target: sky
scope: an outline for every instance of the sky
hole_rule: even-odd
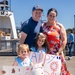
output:
[[[23,22],[28,19],[32,16],[32,10],[33,6],[38,5],[39,5],[43,8],[44,12],[43,10],[42,20],[47,20],[47,13],[48,9],[53,8],[55,8],[58,12],[57,21],[63,24],[66,29],[70,28],[74,28],[74,22],[75,8],[75,0],[9,0],[9,6],[11,7],[11,11],[13,11],[15,20],[16,26],[20,26],[21,22]]]

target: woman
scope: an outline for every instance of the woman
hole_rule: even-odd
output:
[[[63,49],[65,48],[67,41],[66,31],[62,24],[58,23],[56,20],[56,18],[58,14],[56,9],[52,8],[48,10],[47,17],[48,21],[47,22],[43,24],[43,28],[44,32],[47,36],[48,41],[50,46],[50,50],[48,52],[49,54],[60,55],[62,63],[61,72],[61,74],[59,75],[70,75],[69,71],[67,70],[65,61],[63,53]]]

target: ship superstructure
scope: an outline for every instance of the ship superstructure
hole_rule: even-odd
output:
[[[8,5],[4,4],[0,4],[0,37],[4,37],[2,36],[8,37],[8,35],[10,39],[17,39],[18,38],[17,35],[16,27],[14,17],[14,15],[12,11],[8,10],[8,8],[10,8]]]

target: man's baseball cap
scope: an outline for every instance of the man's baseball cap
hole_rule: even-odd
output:
[[[32,10],[32,11],[37,10],[41,10],[43,13],[43,10],[40,5],[37,5],[33,7]]]

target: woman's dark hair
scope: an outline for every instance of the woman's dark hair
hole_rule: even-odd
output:
[[[73,30],[71,29],[68,30],[72,33],[73,33]]]
[[[58,13],[56,9],[54,8],[50,8],[47,13],[47,17],[51,11],[54,11],[56,14],[57,17]]]

